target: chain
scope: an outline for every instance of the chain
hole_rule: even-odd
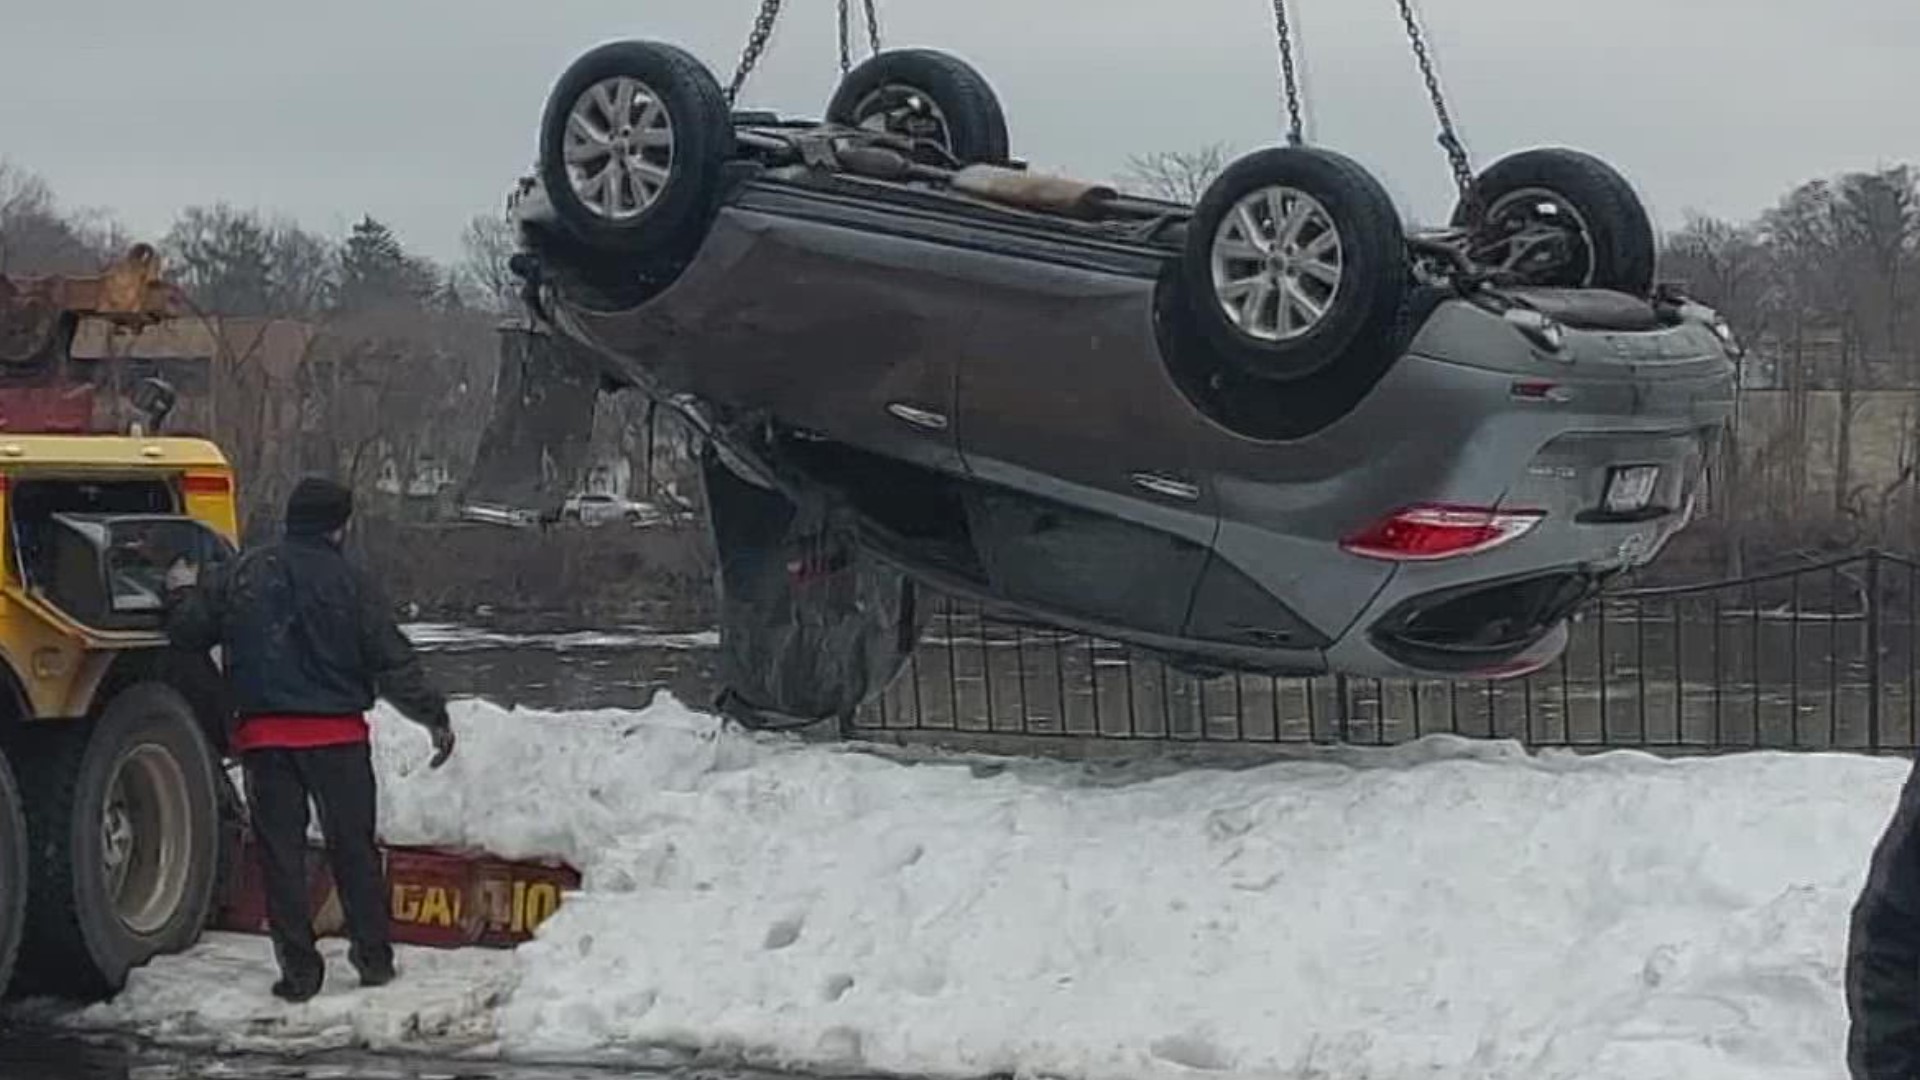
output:
[[[734,104],[740,91],[765,49],[781,9],[782,0],[763,0],[738,67],[726,92],[726,98],[730,107]]]
[[[880,25],[877,13],[876,0],[864,0],[864,8],[871,53],[876,55],[882,50]]]
[[[843,77],[849,73],[852,65],[851,50],[851,23],[850,0],[838,0],[838,27],[841,73]],[[876,7],[876,0],[864,0],[863,4],[867,37],[871,55],[877,55],[881,50],[881,41],[879,23]]]
[[[1441,129],[1438,141],[1447,154],[1454,179],[1469,210],[1471,221],[1478,223],[1479,210],[1474,191],[1474,176],[1467,153],[1455,130],[1427,43],[1415,15],[1411,0],[1397,0],[1415,56],[1424,78]]]
[[[849,0],[838,0],[838,38],[840,71],[843,78],[851,71],[850,12]]]
[[[1295,146],[1304,144],[1304,125],[1299,83],[1296,71],[1291,29],[1286,7],[1286,0],[1273,0],[1273,5],[1279,56],[1282,67],[1282,82],[1289,119],[1288,141]]]

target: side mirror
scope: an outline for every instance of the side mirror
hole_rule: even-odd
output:
[[[52,516],[54,529],[49,580],[38,583],[51,603],[81,623],[105,630],[159,630],[164,616],[168,570],[183,560],[202,574],[233,556],[233,548],[223,537],[198,520],[170,515],[95,515],[61,514]]]

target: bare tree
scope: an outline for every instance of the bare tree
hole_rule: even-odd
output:
[[[60,209],[52,191],[42,178],[0,160],[0,272],[12,275],[83,274],[94,272],[125,240],[117,226],[103,214],[85,215],[67,214]]]
[[[1189,204],[1198,202],[1210,183],[1225,167],[1231,156],[1231,147],[1224,143],[1214,143],[1192,151],[1164,151],[1129,157],[1122,181],[1136,186],[1145,193],[1156,197]]]
[[[256,213],[239,211],[225,204],[188,207],[175,222],[162,244],[177,277],[203,309],[227,316],[310,317],[322,309],[334,286],[336,257],[332,244],[288,221],[269,222]]]
[[[1836,214],[1839,235],[1862,274],[1877,278],[1871,289],[1862,289],[1861,305],[1881,307],[1881,319],[1870,320],[1872,328],[1884,328],[1883,355],[1890,360],[1895,360],[1900,340],[1901,311],[1900,294],[1905,271],[1920,250],[1920,179],[1909,167],[1903,166],[1867,173],[1846,174],[1838,184]]]
[[[475,303],[488,310],[499,311],[511,309],[517,298],[518,284],[508,264],[516,248],[514,229],[506,219],[493,215],[479,215],[470,220],[462,236],[464,258],[456,273]]]

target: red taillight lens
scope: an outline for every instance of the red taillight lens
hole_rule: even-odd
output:
[[[222,474],[190,473],[183,476],[182,487],[188,494],[206,494],[223,495],[229,493],[232,488],[231,478]]]
[[[1431,561],[1477,554],[1514,540],[1534,528],[1546,515],[1541,511],[1424,505],[1406,508],[1340,542],[1343,550],[1365,557],[1396,561]]]

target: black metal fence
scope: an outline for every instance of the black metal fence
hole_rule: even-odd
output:
[[[1764,749],[1904,751],[1914,749],[1920,708],[1913,681],[1920,664],[1920,562],[1871,550],[1861,555],[1737,580],[1679,587],[1630,589],[1603,596],[1580,614],[1569,649],[1557,664],[1524,680],[1480,683],[1395,681],[1334,677],[1294,680],[1240,675],[1208,680],[1182,673],[1123,645],[1000,623],[957,603],[944,604],[905,675],[854,723],[857,735],[914,731],[1223,743],[1336,743],[1388,745],[1436,734],[1519,740],[1532,746],[1697,751]]]

